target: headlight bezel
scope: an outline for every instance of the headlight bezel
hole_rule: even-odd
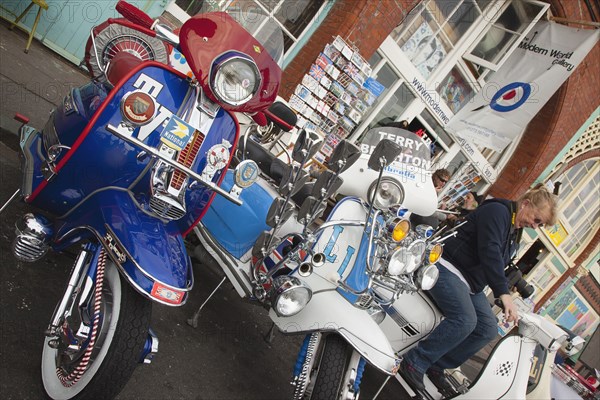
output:
[[[392,177],[388,176],[383,176],[378,188],[378,192],[375,192],[377,181],[374,181],[370,186],[367,192],[367,198],[369,202],[376,208],[380,210],[386,211],[392,207],[403,203],[405,197],[405,193],[404,188],[402,184]],[[381,203],[375,195],[384,188],[384,185],[389,185],[387,184],[391,185],[399,191],[398,196],[392,201],[390,201],[388,205]]]
[[[295,315],[304,309],[310,301],[312,297],[312,292],[311,288],[304,284],[301,280],[296,277],[287,275],[277,276],[273,281],[270,297],[271,297],[271,306],[276,314],[281,317],[289,317]],[[283,312],[281,301],[284,300],[289,300],[284,297],[296,294],[302,294],[303,291],[306,296],[303,303],[299,302],[297,307],[290,312]]]
[[[231,106],[240,106],[250,101],[256,94],[261,86],[262,80],[262,76],[256,64],[252,58],[243,53],[235,52],[228,52],[221,55],[214,60],[212,64],[209,76],[209,82],[210,88],[214,96],[220,101]],[[227,89],[220,90],[219,84],[217,81],[221,76],[220,74],[226,73],[225,68],[230,68],[235,75],[241,71],[235,67],[231,68],[233,64],[240,64],[250,67],[254,80],[253,85],[249,82],[248,86],[251,87],[245,95],[234,98],[231,96],[227,96]],[[241,88],[245,88],[243,84],[234,84]],[[238,93],[236,89],[232,93]]]
[[[436,284],[439,277],[439,270],[435,264],[429,264],[431,265],[426,265],[418,269],[415,275],[415,282],[418,288],[422,290],[430,290]]]

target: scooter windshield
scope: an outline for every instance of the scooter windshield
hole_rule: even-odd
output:
[[[262,45],[279,67],[282,67],[284,50],[283,33],[278,24],[274,21],[261,9],[256,6],[241,9],[238,7],[227,10],[227,13]]]
[[[411,132],[403,129],[390,127],[382,127],[380,128],[374,128],[365,133],[360,143],[361,153],[370,155],[378,143],[383,139],[388,139],[393,141],[402,147],[402,152],[391,165],[398,164],[407,165],[421,169],[429,170],[431,166],[430,147],[422,138]]]
[[[283,32],[278,24],[261,8],[253,1],[234,1],[228,7],[225,12],[259,42],[279,67],[282,67],[284,50]],[[205,2],[197,16],[200,16],[205,13],[220,11],[219,9],[211,5],[212,2]]]

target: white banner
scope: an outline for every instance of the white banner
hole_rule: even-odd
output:
[[[498,71],[486,79],[487,83],[478,94],[455,115],[446,126],[447,130],[465,139],[497,151],[502,151],[512,140],[516,139],[543,106],[566,80],[597,42],[600,36],[600,29],[577,29],[541,20],[523,40]]]

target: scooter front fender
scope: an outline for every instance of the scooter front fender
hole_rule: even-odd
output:
[[[369,315],[365,310],[352,306],[335,290],[327,290],[318,293],[314,293],[312,299],[302,311],[292,317],[280,317],[271,309],[269,313],[271,318],[282,332],[291,334],[300,333],[308,333],[318,331],[335,331],[351,344],[362,357],[379,370],[389,375],[395,375],[400,361],[396,356],[393,349],[381,328]]]
[[[142,210],[129,191],[118,188],[112,188],[93,194],[78,207],[61,218],[57,223],[55,248],[64,248],[81,240],[83,231],[91,231],[102,244],[121,272],[136,289],[143,295],[154,301],[169,305],[183,305],[193,285],[193,277],[190,259],[180,232],[175,224],[169,224]],[[170,289],[176,294],[174,298],[161,298],[157,291],[164,293]]]

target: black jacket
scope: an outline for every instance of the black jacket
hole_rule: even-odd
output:
[[[446,240],[442,257],[450,262],[462,273],[474,293],[481,292],[488,284],[496,297],[505,294],[509,294],[509,290],[504,272],[516,247],[517,232],[513,225],[513,219],[516,212],[516,205],[512,201],[501,199],[494,199],[484,202],[466,217],[467,223],[459,228],[457,236]]]

